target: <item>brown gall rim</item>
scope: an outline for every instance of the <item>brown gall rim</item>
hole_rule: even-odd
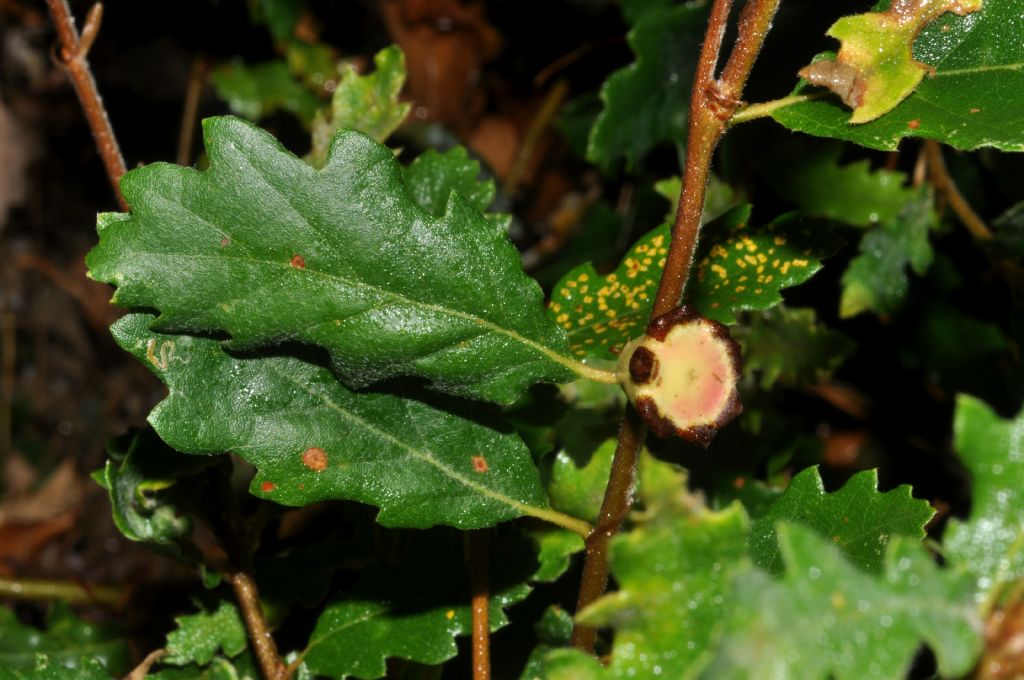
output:
[[[677,325],[692,322],[693,320],[702,318],[691,305],[684,304],[652,320],[648,325],[646,330],[646,334],[660,342],[664,342],[665,338],[670,330]]]
[[[742,413],[743,409],[737,387],[734,387],[727,402],[715,420],[709,423],[687,428],[679,428],[661,413],[654,401],[648,396],[642,396],[637,399],[635,407],[650,431],[660,438],[666,438],[673,435],[707,449],[716,432]],[[662,343],[675,325],[697,322],[706,324],[710,327],[713,336],[723,342],[727,350],[734,375],[739,376],[742,369],[741,349],[724,324],[701,316],[691,305],[682,305],[651,321],[647,329],[647,335]],[[632,375],[633,361],[631,357],[630,370]]]

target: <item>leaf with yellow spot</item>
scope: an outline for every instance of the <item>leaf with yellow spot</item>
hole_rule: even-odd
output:
[[[598,274],[591,263],[581,265],[568,272],[554,287],[548,311],[552,318],[567,331],[572,351],[577,357],[616,360],[617,354],[630,339],[643,333],[653,304],[670,240],[669,225],[661,225],[639,239],[627,253],[621,264],[612,272],[603,276]]]
[[[746,225],[752,208],[741,204],[704,226],[696,265],[684,298],[705,317],[727,324],[736,322],[735,311],[768,309],[782,300],[779,290],[804,282],[820,269],[820,260],[838,250],[839,240],[820,223],[786,215],[761,228],[751,228]],[[597,274],[591,264],[582,265],[569,272],[553,289],[548,314],[568,332],[572,351],[578,358],[613,360],[629,340],[643,333],[651,312],[670,239],[669,225],[661,225],[637,241],[614,271],[604,276]]]
[[[887,10],[844,17],[832,25],[827,34],[840,40],[841,47],[835,59],[820,60],[803,69],[799,74],[814,84],[828,87],[855,110],[848,123],[854,124],[869,122],[890,111],[913,92],[932,67],[913,59],[912,49],[914,41],[925,25],[948,12],[963,15],[978,11],[982,6],[982,0],[894,0]]]
[[[736,323],[735,311],[769,309],[782,301],[781,290],[805,282],[821,268],[820,260],[834,253],[840,246],[840,241],[825,224],[790,213],[777,218],[764,227],[750,228],[746,223],[749,207],[734,209],[704,228],[702,247],[684,297],[705,317],[727,324]],[[728,219],[744,212],[744,219]]]

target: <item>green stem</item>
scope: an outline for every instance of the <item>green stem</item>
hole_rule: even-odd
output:
[[[806,95],[793,95],[770,101],[746,106],[732,115],[728,122],[730,127],[753,120],[769,116],[777,110],[783,108],[804,102],[819,99],[826,96],[825,92]]]
[[[38,579],[18,579],[0,578],[0,597],[30,600],[57,600],[72,604],[97,604],[116,606],[123,600],[124,592],[118,588],[100,585],[92,586],[65,581]]]
[[[671,243],[652,313],[652,319],[669,311],[679,304],[688,278],[699,229],[713,153],[739,103],[739,97],[781,0],[748,0],[740,16],[736,42],[719,80],[713,79],[731,7],[731,0],[715,0],[698,63],[691,96],[687,149],[682,186]],[[597,526],[587,540],[587,547],[576,610],[577,614],[605,592],[608,578],[608,549],[611,538],[617,533],[633,502],[633,489],[637,462],[645,434],[642,423],[633,407],[627,406]],[[577,624],[573,632],[572,645],[592,654],[596,640],[597,630]]]
[[[523,504],[516,504],[514,507],[518,509],[525,515],[533,517],[577,533],[585,539],[593,533],[594,529],[588,522],[555,510]]]

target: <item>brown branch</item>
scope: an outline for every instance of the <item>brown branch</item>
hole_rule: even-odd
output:
[[[593,532],[587,537],[583,571],[577,600],[576,613],[580,612],[604,593],[607,586],[608,574],[608,549],[611,538],[617,533],[633,502],[633,492],[638,454],[643,444],[645,430],[637,412],[630,403],[626,408],[598,521]],[[576,625],[573,630],[571,643],[574,647],[589,652],[593,652],[598,630],[589,626]]]
[[[256,584],[247,572],[236,572],[227,576],[236,596],[256,656],[265,680],[279,680],[284,677],[286,670],[282,662],[275,642],[269,630],[260,602]]]
[[[993,238],[993,233],[973,209],[962,194],[949,173],[943,157],[940,145],[935,140],[925,140],[924,147],[929,174],[932,183],[941,194],[945,196],[951,208],[974,238],[980,240],[988,240]]]
[[[726,128],[727,122],[740,104],[739,97],[781,0],[748,0],[740,16],[737,39],[720,79],[716,83],[714,76],[731,6],[731,0],[714,0],[692,87],[686,158],[682,186],[671,243],[652,313],[652,318],[668,312],[679,304],[685,287],[699,234],[700,222],[713,153]],[[577,613],[603,594],[607,586],[608,572],[607,554],[609,542],[623,522],[632,504],[636,464],[645,433],[639,418],[632,407],[627,406],[598,523],[588,540],[577,606]],[[577,624],[573,632],[572,645],[592,654],[597,633],[595,629]]]
[[[473,680],[489,680],[491,676],[490,668],[489,645],[490,640],[489,609],[490,596],[489,591],[489,554],[487,529],[467,532],[464,536],[467,567],[469,573],[471,589],[472,651]]]
[[[182,115],[176,157],[176,164],[184,166],[191,164],[193,142],[200,98],[206,81],[206,77],[209,67],[209,60],[205,57],[197,57],[193,63],[188,81]]]
[[[168,653],[166,649],[159,649],[149,653],[139,665],[123,678],[123,680],[143,680],[147,677],[152,666],[164,656]]]
[[[48,8],[59,38],[60,48],[56,55],[57,62],[69,75],[94,138],[95,143],[120,206],[125,211],[130,210],[120,191],[120,179],[126,172],[124,161],[86,58],[99,30],[103,7],[102,3],[96,3],[88,13],[80,39],[66,0],[47,0]]]

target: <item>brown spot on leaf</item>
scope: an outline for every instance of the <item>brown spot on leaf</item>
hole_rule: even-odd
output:
[[[972,107],[969,111],[971,114],[975,114],[981,112],[981,108],[976,107]]]
[[[220,247],[223,248],[229,245],[230,243],[230,238],[226,236],[221,239],[220,243]]]
[[[489,467],[485,458],[481,455],[477,455],[472,457],[472,463],[474,470],[478,473],[484,473],[488,471]]]
[[[910,120],[907,124],[909,128],[914,130],[918,129],[920,125],[920,121],[916,119],[912,119],[914,120]]]
[[[273,482],[267,481],[262,482],[260,487],[262,492],[267,493],[273,492],[276,488],[276,486]]]
[[[305,269],[305,262],[303,257],[299,254],[295,254],[291,259],[290,263],[291,267],[298,269]]]
[[[310,447],[305,450],[302,455],[302,462],[308,468],[316,472],[322,471],[328,467],[328,457],[326,452],[323,448],[317,447]]]

